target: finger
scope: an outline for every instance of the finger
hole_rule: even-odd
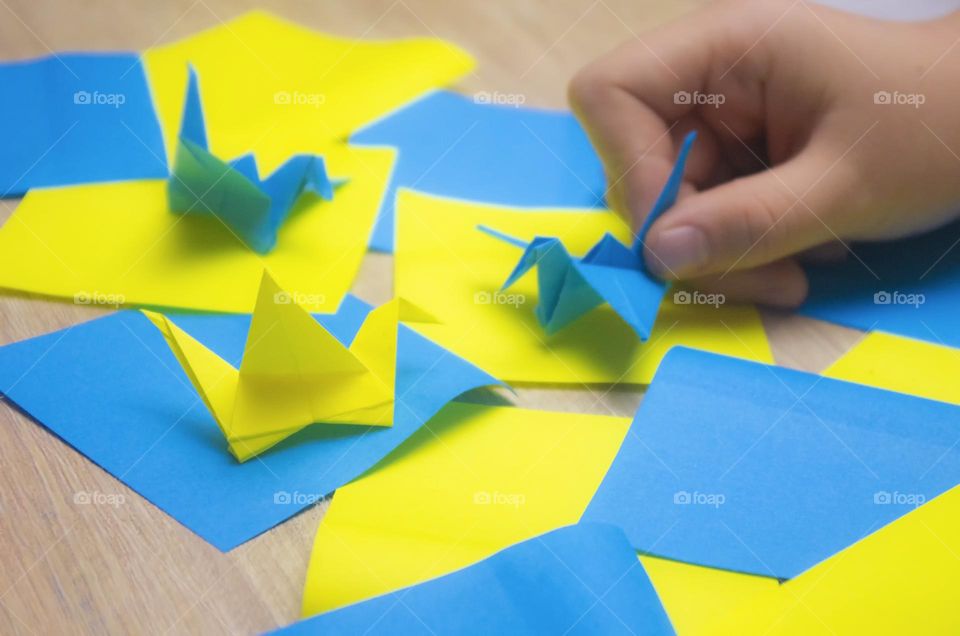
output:
[[[777,308],[794,308],[800,305],[808,294],[808,284],[806,276],[801,267],[790,258],[751,269],[733,272],[725,276],[712,276],[688,281],[689,285],[706,293],[723,294],[726,302],[753,302]]]
[[[834,264],[844,262],[848,257],[851,249],[844,243],[840,241],[834,241],[811,248],[799,254],[798,259],[800,263],[819,264]]]
[[[700,127],[702,136],[688,163],[688,179],[694,183],[712,172],[719,151],[706,126],[690,126],[702,105],[685,96],[710,93],[710,84],[723,74],[711,72],[713,65],[741,57],[749,49],[751,59],[739,61],[736,75],[748,78],[745,82],[728,77],[731,91],[749,95],[749,99],[739,99],[733,109],[734,95],[724,95],[724,122],[744,136],[763,125],[763,99],[759,97],[764,72],[751,70],[764,58],[763,47],[751,47],[757,40],[757,25],[768,26],[770,20],[730,8],[728,3],[719,3],[621,46],[581,70],[572,80],[569,91],[571,104],[604,160],[610,184],[630,183],[639,196],[627,202],[635,216],[645,217],[670,171],[682,131],[673,127]],[[651,182],[652,186],[636,183],[643,180]],[[758,3],[758,12],[763,12],[762,3]]]
[[[843,214],[849,193],[855,190],[854,170],[832,159],[829,153],[812,146],[794,158],[781,165],[759,173],[737,179],[683,198],[651,227],[645,243],[645,256],[648,267],[657,275],[670,279],[684,279],[725,273],[735,269],[748,269],[784,258],[835,239],[843,234]]]

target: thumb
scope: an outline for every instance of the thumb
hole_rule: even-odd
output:
[[[808,149],[782,165],[681,198],[674,207],[653,224],[645,240],[645,259],[649,270],[665,279],[684,279],[755,267],[776,261],[813,247],[839,238],[840,228],[831,228],[837,224],[854,180],[837,160],[832,163],[814,150]]]

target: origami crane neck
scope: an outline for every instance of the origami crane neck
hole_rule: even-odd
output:
[[[230,450],[240,462],[257,455],[306,426],[315,423],[391,426],[393,421],[399,327],[401,321],[433,322],[435,318],[402,299],[395,299],[371,311],[348,348],[327,331],[265,272],[263,277],[239,371],[163,316],[152,312],[144,312],[160,330],[190,380],[227,439]]]
[[[633,248],[636,253],[641,254],[645,243],[645,238],[653,224],[668,210],[676,203],[682,184],[685,167],[689,153],[696,138],[696,131],[691,131],[685,137],[681,145],[677,158],[666,183],[660,193],[652,208],[637,233]]]
[[[205,121],[199,87],[199,81],[195,67],[191,63],[188,67],[188,83],[179,136],[180,139],[191,142],[204,150],[209,150]]]

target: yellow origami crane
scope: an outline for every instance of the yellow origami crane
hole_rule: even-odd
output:
[[[370,311],[349,348],[340,343],[264,271],[239,371],[160,313],[142,311],[164,335],[167,343],[227,439],[230,452],[243,463],[305,427],[314,423],[391,426],[393,421],[398,328],[401,321],[436,322],[432,316],[400,297]]]

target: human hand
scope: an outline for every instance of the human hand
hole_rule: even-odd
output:
[[[960,215],[960,13],[927,23],[882,22],[838,12],[798,0],[737,0],[720,2],[619,47],[582,69],[570,83],[570,101],[603,159],[607,171],[609,204],[640,226],[665,181],[685,133],[698,130],[679,202],[653,225],[646,239],[645,258],[649,269],[663,278],[684,280],[705,291],[725,293],[729,298],[785,307],[797,306],[807,295],[807,280],[799,263],[806,259],[833,260],[847,255],[849,242],[890,239],[933,229]]]

